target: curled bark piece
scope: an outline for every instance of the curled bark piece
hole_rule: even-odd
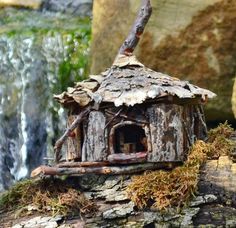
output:
[[[122,45],[120,49],[118,54],[129,55],[131,55],[133,52],[139,41],[140,37],[141,36],[148,21],[151,15],[152,11],[150,0],[143,0],[142,3],[142,5],[140,9],[137,17],[128,36]]]

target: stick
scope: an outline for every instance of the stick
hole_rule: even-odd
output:
[[[91,162],[77,162],[70,161],[66,162],[60,162],[60,163],[55,166],[57,167],[62,168],[65,167],[63,168],[67,167],[69,168],[76,167],[96,167],[109,166],[110,164],[110,162],[109,161]]]
[[[138,153],[123,154],[125,153],[112,154],[108,156],[108,160],[112,163],[115,164],[127,164],[138,163],[142,163],[147,161],[147,152],[136,152]]]
[[[136,119],[128,116],[124,114],[119,114],[119,116],[129,120],[134,121],[141,124],[149,124],[149,122]],[[107,110],[105,112],[111,115],[115,115],[115,113],[111,111]]]
[[[106,129],[109,124],[119,115],[120,115],[121,111],[122,113],[123,108],[122,108],[115,114],[114,115],[110,121],[105,125],[104,129]]]
[[[140,9],[137,17],[128,36],[122,45],[120,49],[118,54],[128,55],[126,56],[128,56],[132,54],[139,41],[140,37],[141,36],[148,21],[151,15],[152,11],[150,0],[142,0],[142,5]]]
[[[108,161],[92,162],[61,162],[55,166],[59,168],[63,168],[67,167],[69,168],[78,167],[96,167],[109,166],[121,164],[127,164],[142,163],[146,161],[147,159],[147,153],[145,152],[137,152],[139,153],[123,154],[112,154],[108,156]]]
[[[55,161],[58,162],[59,162],[60,158],[60,153],[62,146],[70,134],[82,121],[84,116],[85,116],[90,112],[91,108],[89,105],[88,107],[83,110],[77,117],[73,122],[69,128],[67,128],[63,135],[57,140],[54,147],[55,157]]]
[[[36,177],[42,175],[71,175],[92,174],[130,174],[142,172],[147,170],[162,169],[160,168],[173,169],[176,165],[180,164],[178,162],[174,163],[166,162],[167,163],[164,162],[160,163],[149,163],[121,166],[113,166],[93,167],[82,167],[66,168],[62,168],[45,166],[41,166],[32,171],[31,176],[32,177]]]

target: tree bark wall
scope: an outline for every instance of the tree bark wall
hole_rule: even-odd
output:
[[[185,138],[184,132],[183,121],[184,121],[183,117],[183,113],[184,109],[183,106],[171,104],[159,104],[157,105],[152,105],[152,107],[148,108],[147,112],[149,117],[151,134],[152,146],[152,153],[148,153],[148,161],[154,162],[165,161],[179,161],[183,160],[185,148],[184,147],[184,136]]]
[[[82,151],[82,161],[101,161],[106,160],[107,156],[107,148],[108,144],[107,139],[107,131],[105,128],[106,123],[106,119],[103,113],[98,111],[91,111],[89,115],[87,129],[86,129],[84,141]]]
[[[67,142],[67,154],[66,159],[69,160],[77,159],[81,158],[81,136],[80,127],[78,127],[72,132],[71,137],[68,137]],[[73,122],[76,118],[77,117],[72,115],[68,117],[68,122],[67,124],[69,128]]]

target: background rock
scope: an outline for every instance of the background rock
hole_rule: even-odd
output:
[[[44,10],[52,11],[56,12],[60,12],[74,15],[85,16],[91,16],[92,14],[92,10],[93,0],[44,0],[41,8]]]
[[[39,9],[41,7],[42,1],[43,0],[0,0],[0,7],[6,7],[10,6],[17,7],[21,7],[35,9]]]
[[[233,25],[236,21],[236,2],[232,0],[202,0],[196,1],[186,0],[182,1],[174,0],[170,1],[159,0],[152,1],[153,9],[153,14],[137,49],[136,54],[140,61],[152,69],[166,73],[172,76],[191,81],[197,85],[211,90],[219,96],[214,101],[210,101],[206,107],[208,120],[213,121],[222,121],[227,120],[234,121],[231,102],[233,80],[235,73],[235,57],[236,49],[235,44],[236,30]],[[92,73],[99,73],[111,65],[119,48],[126,36],[133,22],[141,2],[137,0],[116,0],[112,1],[98,0],[94,0],[93,17],[92,67],[91,69]]]

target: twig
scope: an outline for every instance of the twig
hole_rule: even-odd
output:
[[[204,134],[205,132],[207,136],[207,127],[206,123],[203,109],[201,105],[198,105],[196,108],[197,114],[200,121],[204,129],[201,130],[204,131]]]
[[[127,164],[142,163],[146,161],[147,159],[147,152],[136,152],[138,153],[122,154],[112,154],[108,156],[108,160],[106,161],[101,161],[97,162],[95,161],[87,162],[89,161],[83,162],[71,162],[73,161],[66,162],[61,162],[55,166],[58,168],[65,168],[84,167],[97,167],[112,166],[122,164],[122,165]]]
[[[145,163],[129,165],[112,166],[92,167],[75,167],[71,168],[67,167],[52,167],[42,165],[31,172],[31,177],[36,177],[42,175],[70,175],[93,174],[129,174],[141,172],[148,170],[159,169],[163,168],[170,169],[174,168],[176,166],[180,164],[177,162],[163,162],[161,163]]]
[[[147,124],[150,122],[135,119],[135,118],[130,117],[124,114],[120,114],[119,116],[126,119],[136,122],[142,124]],[[114,112],[106,110],[107,113],[112,115],[116,114]]]
[[[150,0],[142,0],[142,5],[140,9],[137,17],[128,36],[122,45],[120,49],[118,54],[128,55],[126,56],[128,56],[132,54],[139,41],[140,37],[141,36],[148,21],[151,15],[152,11]]]
[[[104,129],[106,129],[109,124],[118,116],[119,116],[123,109],[122,107],[116,114],[114,113],[113,112],[114,115],[110,121],[107,121],[109,122],[105,125]]]
[[[59,162],[60,158],[61,158],[60,153],[62,146],[70,134],[82,121],[84,116],[86,116],[91,110],[91,106],[89,106],[83,110],[77,117],[73,122],[70,127],[68,127],[64,133],[56,142],[54,147],[55,157],[55,161],[58,162]]]

